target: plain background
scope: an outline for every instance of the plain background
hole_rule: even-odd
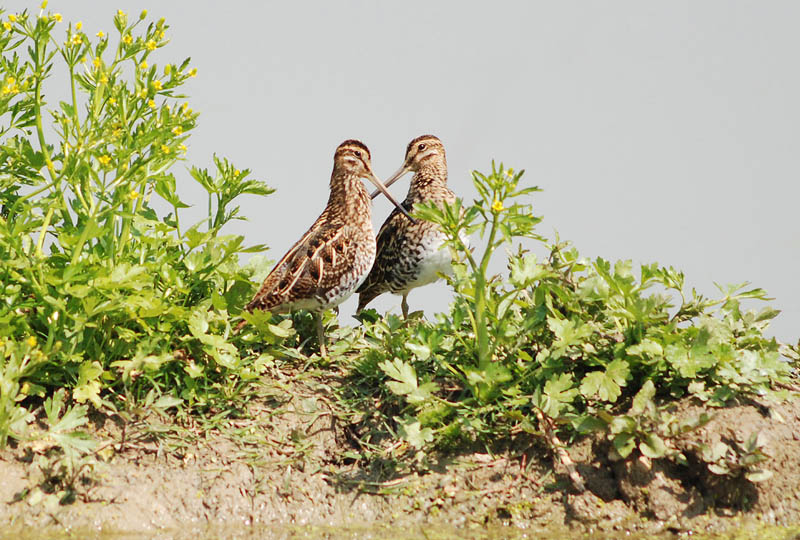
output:
[[[210,166],[213,152],[229,158],[279,190],[268,198],[244,198],[241,212],[250,219],[230,227],[229,232],[244,234],[248,244],[267,243],[270,258],[277,260],[311,224],[325,205],[334,148],[345,138],[359,138],[372,149],[374,170],[384,178],[400,166],[407,141],[425,132],[440,136],[447,148],[451,187],[469,202],[475,195],[469,171],[488,169],[492,159],[527,171],[524,180],[545,190],[533,200],[537,215],[544,216],[539,233],[571,240],[584,256],[668,264],[686,272],[688,286],[708,295],[717,294],[713,284],[749,281],[776,297],[771,305],[783,311],[769,331],[783,341],[795,342],[800,335],[800,287],[798,283],[800,172],[800,2],[697,0],[590,2],[343,1],[331,2],[248,2],[174,1],[146,4],[128,1],[51,0],[49,8],[62,13],[65,21],[82,21],[87,34],[113,31],[112,17],[118,7],[136,17],[143,7],[167,21],[172,42],[155,57],[163,64],[191,57],[200,74],[186,87],[192,108],[202,113],[189,144],[187,165]],[[411,309],[445,310],[451,293],[441,282],[410,294]],[[180,191],[196,206],[185,219],[203,216],[205,201],[184,170],[177,170]],[[399,297],[386,295],[370,306],[399,313]],[[390,211],[389,202],[380,198],[372,211],[376,229]],[[5,1],[6,10],[38,9],[38,2]],[[349,325],[356,298],[342,305],[340,320]],[[409,183],[399,181],[391,190],[401,200]]]

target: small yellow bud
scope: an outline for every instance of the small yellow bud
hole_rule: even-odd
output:
[[[155,100],[151,99],[149,100],[148,101],[148,106],[151,108],[155,108],[156,106]]]
[[[75,24],[75,28],[78,32],[79,31],[82,29],[82,23],[83,22],[79,21]]]
[[[146,9],[144,9],[140,14],[139,18],[141,19],[145,19],[148,13]]]
[[[492,211],[495,213],[499,213],[503,211],[504,209],[502,202],[497,199],[495,199],[491,207]]]
[[[122,17],[126,16],[126,13],[124,11],[120,10],[118,10],[117,15],[118,17]]]
[[[180,136],[183,132],[182,127],[180,126],[176,126],[171,130],[175,135]]]
[[[3,22],[2,26],[6,31],[10,31],[12,27],[12,25],[8,22]]]
[[[31,348],[36,346],[37,345],[37,341],[36,337],[32,336],[31,336],[27,338],[26,342]]]
[[[100,67],[102,62],[100,58],[99,57],[95,57],[93,60],[93,65],[95,68],[99,68]]]
[[[8,17],[9,21],[13,23],[14,22],[16,22],[17,18],[17,16],[13,14],[10,14]]]
[[[117,102],[116,98],[112,98],[114,97],[110,98],[109,97],[108,103],[113,106],[114,104],[115,106]]]
[[[56,22],[61,22],[62,20],[62,15],[59,13],[55,13],[54,12],[53,17]]]
[[[111,161],[111,157],[108,155],[104,155],[97,158],[101,165],[103,166],[107,166],[109,165]]]
[[[123,40],[124,44],[129,45],[133,42],[133,39],[131,35],[130,34],[126,34],[123,38]]]
[[[48,4],[48,0],[44,0],[41,4],[40,7],[42,10],[46,9],[46,8]]]
[[[99,80],[100,84],[107,84],[109,80],[108,78],[104,73]]]
[[[185,153],[187,150],[187,148],[185,144],[180,144],[178,147],[181,152]]]
[[[155,41],[151,39],[152,40],[148,40],[145,45],[148,50],[152,51],[156,49],[157,47],[156,43]]]
[[[507,170],[506,173],[507,176],[512,177],[514,176],[514,170],[515,169],[511,168]]]
[[[71,44],[74,45],[80,45],[82,42],[82,37],[78,34],[74,34],[71,39]]]
[[[105,35],[103,31],[99,31],[98,33],[97,31],[96,37],[103,39]]]
[[[197,73],[197,69],[196,68],[192,68],[189,73],[189,76],[192,77],[196,77]]]
[[[131,201],[135,200],[139,197],[139,193],[137,191],[133,190],[132,189],[128,196]]]
[[[171,150],[169,146],[162,144],[161,147],[161,151],[166,154],[170,153]]]
[[[141,68],[139,69],[146,70],[148,67],[148,65],[146,61],[142,61],[139,66]]]
[[[172,69],[172,65],[171,64],[167,64],[164,68],[164,75],[166,76],[170,74]]]
[[[153,86],[157,91],[162,89],[163,87],[162,82],[159,80],[154,80],[153,82]]]
[[[147,97],[147,91],[146,89],[142,89],[137,93],[138,97],[143,98]]]
[[[238,176],[242,173],[241,172],[239,169],[235,169],[234,171],[234,175],[237,176]]]

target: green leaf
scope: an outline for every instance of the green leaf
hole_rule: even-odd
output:
[[[409,443],[413,447],[418,450],[423,448],[426,444],[432,442],[434,437],[433,432],[429,427],[422,428],[420,422],[412,419],[402,419],[396,418],[398,425],[398,433],[402,439]]]
[[[662,439],[654,433],[648,433],[643,441],[639,444],[639,448],[642,454],[647,457],[653,459],[657,459],[665,456],[668,449]]]
[[[632,403],[631,412],[634,414],[640,414],[648,410],[653,410],[654,406],[653,401],[656,392],[655,390],[655,386],[652,380],[647,380],[635,396]]]

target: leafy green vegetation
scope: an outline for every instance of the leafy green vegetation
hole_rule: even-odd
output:
[[[187,60],[158,67],[150,56],[166,44],[166,23],[116,13],[114,38],[101,32],[94,39],[45,10],[6,16],[0,34],[0,244],[2,301],[0,305],[0,448],[10,439],[52,441],[62,452],[50,459],[58,501],[67,496],[95,443],[81,431],[92,408],[128,419],[134,410],[225,416],[247,399],[250,387],[276,366],[314,363],[345,375],[337,390],[335,410],[368,427],[356,437],[361,457],[384,455],[419,463],[431,450],[448,450],[475,442],[490,445],[522,433],[557,447],[559,438],[603,431],[619,459],[637,450],[646,457],[682,459],[671,440],[708,420],[677,418],[666,404],[688,395],[716,406],[794,386],[800,353],[763,335],[776,309],[748,309],[749,303],[769,300],[763,290],[742,285],[720,288],[720,298],[710,300],[686,288],[684,274],[671,267],[583,259],[569,243],[540,237],[530,197],[539,189],[521,185],[523,173],[493,165],[490,173],[472,175],[478,198],[473,204],[417,208],[417,215],[442,226],[457,261],[448,282],[454,293],[450,309],[427,320],[415,313],[408,320],[367,310],[356,327],[338,327],[331,312],[324,317],[332,343],[327,360],[315,356],[311,320],[305,312],[282,318],[260,312],[246,314],[247,330],[234,334],[235,321],[268,267],[260,257],[241,267],[239,254],[264,250],[263,246],[245,247],[243,236],[224,235],[225,224],[239,217],[238,196],[268,194],[273,190],[216,156],[214,171],[192,168],[189,176],[208,193],[208,216],[188,226],[179,220],[184,204],[173,171],[185,154],[185,143],[198,118],[178,90],[194,73]],[[761,442],[755,438],[705,450],[706,460],[715,473],[763,479]],[[53,74],[56,63],[66,70],[67,84],[60,95]],[[502,275],[489,273],[497,257],[506,257]],[[479,248],[470,250],[463,239],[480,239]]]
[[[548,242],[534,232],[539,220],[526,198],[537,188],[519,188],[521,175],[499,165],[488,174],[474,173],[473,182],[480,197],[472,206],[420,207],[417,215],[437,223],[449,234],[450,246],[460,260],[449,280],[456,297],[449,311],[430,322],[418,318],[405,322],[390,315],[383,319],[371,311],[365,333],[369,346],[354,361],[353,382],[345,387],[346,398],[354,408],[370,411],[374,426],[392,419],[398,434],[414,452],[478,441],[488,444],[523,432],[540,437],[556,426],[569,437],[598,429],[607,433],[619,458],[638,448],[647,457],[681,457],[669,450],[668,439],[701,425],[707,418],[677,421],[655,404],[690,395],[714,405],[770,392],[775,382],[787,382],[795,374],[795,363],[781,357],[778,342],[762,333],[778,311],[768,307],[746,311],[742,302],[769,300],[762,289],[747,289],[745,284],[720,288],[721,298],[712,300],[686,290],[684,274],[672,268],[648,263],[635,272],[630,261],[585,260],[567,242]],[[489,262],[502,247],[507,251],[507,274],[488,276]],[[484,248],[471,252],[462,240],[465,233],[476,233],[485,241]],[[544,250],[544,257],[530,251],[534,247]]]
[[[195,72],[186,61],[158,66],[150,57],[167,43],[165,21],[148,22],[145,12],[132,21],[121,11],[114,18],[115,36],[98,33],[95,40],[82,31],[81,24],[65,24],[58,13],[8,15],[0,36],[0,119],[0,202],[4,208],[0,224],[0,244],[2,301],[0,305],[0,447],[10,438],[24,438],[32,419],[31,408],[58,389],[66,389],[73,402],[111,411],[139,404],[160,409],[183,404],[199,410],[232,402],[246,382],[258,376],[267,356],[245,361],[231,338],[230,310],[238,311],[252,293],[254,267],[240,267],[238,254],[263,250],[262,246],[245,248],[243,237],[222,234],[223,226],[239,216],[235,198],[245,194],[265,195],[273,191],[223,159],[214,158],[215,172],[192,167],[191,176],[209,194],[208,218],[190,226],[180,222],[180,211],[187,206],[180,198],[172,170],[182,159],[188,134],[195,126],[197,117],[178,90]],[[56,63],[67,70],[67,88],[59,89],[54,74]],[[283,338],[266,330],[264,355]],[[284,328],[273,327],[283,337],[290,333]],[[69,409],[86,413],[86,406]]]

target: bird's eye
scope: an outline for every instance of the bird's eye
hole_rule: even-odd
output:
[[[426,147],[427,146],[423,143],[421,144],[419,144],[418,149],[420,151],[424,151]]]
[[[360,158],[362,157],[362,155],[360,151],[355,151],[355,155]]]

